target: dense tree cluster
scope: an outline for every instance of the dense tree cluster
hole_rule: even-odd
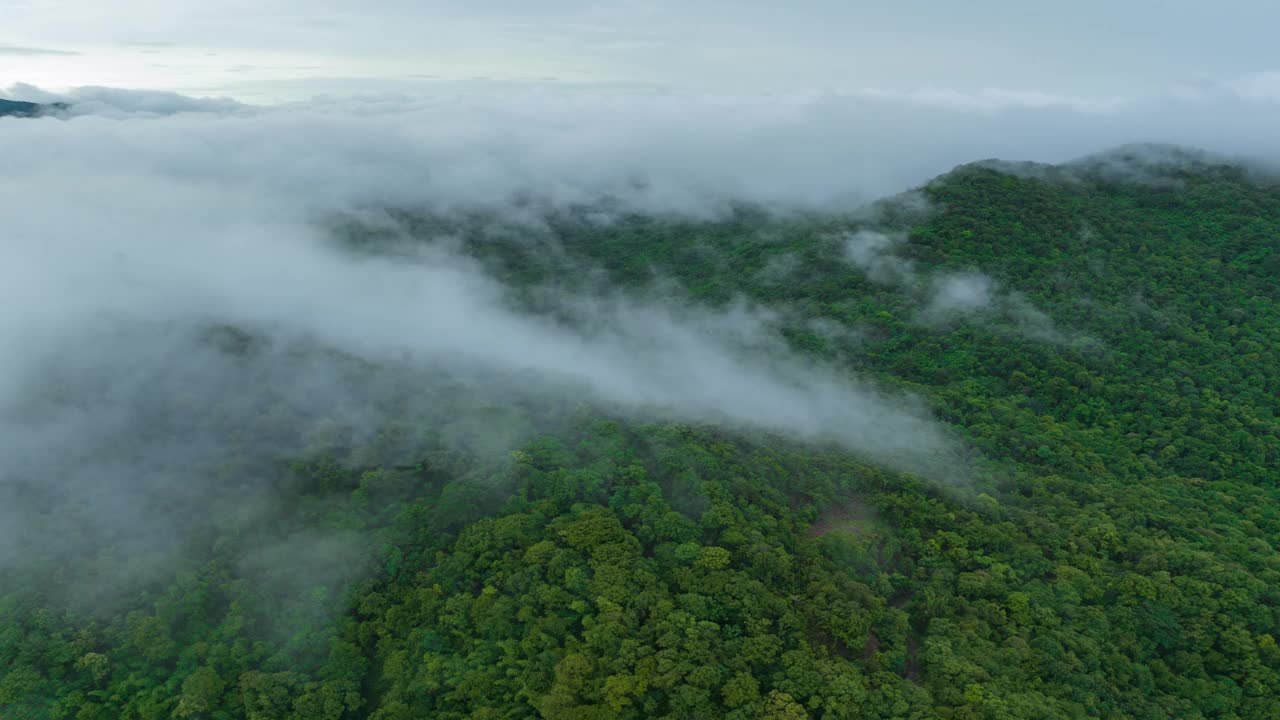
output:
[[[484,220],[402,218],[405,228],[425,238],[444,225],[533,312],[557,312],[555,291],[644,292],[660,279],[689,302],[718,306],[744,299],[775,310],[779,329],[797,350],[925,396],[978,454],[970,482],[950,487],[875,467],[847,451],[742,431],[638,421],[582,408],[556,429],[500,458],[435,449],[406,464],[379,463],[379,452],[302,457],[280,472],[291,495],[270,532],[353,533],[367,573],[314,585],[304,570],[271,585],[252,581],[236,558],[255,536],[230,520],[192,544],[187,562],[167,581],[136,592],[125,608],[105,613],[68,606],[50,588],[4,586],[0,603],[0,716],[7,718],[409,719],[592,718],[1274,718],[1280,693],[1280,402],[1280,186],[1236,168],[1203,163],[1152,167],[1011,168],[987,164],[963,167],[921,189],[928,211],[914,198],[888,203],[871,216],[776,216],[745,207],[716,222],[574,212],[554,216],[534,232]],[[879,281],[846,257],[847,234],[868,224],[904,237],[889,250],[918,280],[908,283]],[[939,319],[926,313],[934,278],[977,271],[991,278],[995,301],[977,311]]]

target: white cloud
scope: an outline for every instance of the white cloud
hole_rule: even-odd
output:
[[[457,98],[449,101],[382,96],[267,109],[148,93],[88,89],[73,93],[71,118],[5,123],[0,145],[7,166],[0,176],[0,380],[0,456],[14,459],[0,470],[0,557],[23,554],[22,544],[38,538],[57,548],[59,522],[128,542],[112,545],[143,575],[183,533],[180,517],[150,512],[157,497],[180,509],[207,503],[221,463],[246,454],[271,459],[302,451],[309,441],[272,430],[256,395],[266,386],[299,415],[371,433],[386,419],[381,406],[394,399],[427,413],[438,397],[432,382],[473,385],[446,432],[472,443],[521,435],[484,422],[493,407],[558,405],[587,401],[639,418],[715,424],[843,445],[875,461],[947,481],[964,475],[958,446],[917,400],[894,396],[841,370],[802,359],[771,331],[769,313],[744,305],[726,313],[682,307],[661,300],[558,298],[574,324],[512,309],[501,285],[443,243],[393,257],[353,255],[329,235],[329,221],[341,213],[376,219],[379,207],[469,206],[508,212],[513,194],[538,190],[553,204],[596,199],[612,190],[638,206],[709,213],[734,194],[764,199],[784,186],[763,176],[736,184],[703,153],[726,157],[754,139],[758,128],[744,119],[712,141],[670,98],[659,97],[636,118],[633,105],[600,97]],[[198,329],[231,325],[264,338],[271,351],[239,358],[212,351]],[[368,365],[368,376],[346,372],[344,361],[299,347],[327,348]],[[44,512],[30,511],[24,498],[33,484],[44,494]]]
[[[22,56],[26,57],[35,56],[74,56],[80,54],[76,52],[48,48],[5,45],[0,45],[0,56]]]
[[[998,331],[1008,332],[1045,343],[1097,346],[1097,341],[1081,333],[1060,329],[1048,315],[1039,309],[1022,293],[1005,288],[989,276],[975,271],[945,273],[935,276],[930,284],[928,298],[918,317],[927,324],[944,325],[963,320],[980,322]]]
[[[972,313],[989,308],[993,301],[993,281],[987,276],[980,273],[970,272],[944,275],[935,279],[931,297],[925,312],[929,314],[946,315]]]
[[[862,270],[872,281],[884,284],[898,284],[910,286],[916,282],[916,275],[914,263],[897,255],[895,251],[906,239],[900,235],[890,235],[870,230],[860,230],[847,237],[845,241],[846,258]]]
[[[1128,142],[1168,142],[1271,161],[1280,160],[1280,145],[1273,132],[1280,106],[1221,85],[1189,96],[1169,94],[1118,101],[1107,106],[1028,102],[1006,98],[998,103],[899,93],[829,93],[764,96],[703,95],[592,86],[582,88],[503,84],[488,90],[447,85],[427,94],[380,93],[275,106],[242,107],[234,102],[92,88],[71,92],[66,99],[83,101],[79,111],[102,116],[200,112],[258,116],[253,122],[228,123],[211,137],[214,143],[235,137],[236,147],[224,147],[225,160],[202,171],[216,173],[231,161],[246,173],[255,162],[274,167],[257,175],[265,183],[300,180],[288,168],[307,168],[315,153],[309,143],[326,143],[325,157],[348,153],[348,172],[373,173],[361,181],[312,173],[302,183],[313,191],[427,197],[469,203],[504,202],[510,194],[532,188],[562,203],[610,192],[622,193],[651,206],[692,210],[712,208],[730,197],[813,207],[868,199],[920,183],[959,164],[986,157],[1058,163]],[[203,145],[174,143],[169,151],[198,174]],[[145,136],[174,138],[191,119],[148,126]],[[57,97],[25,86],[14,88],[17,98],[50,100]],[[140,143],[122,137],[116,140],[127,148]]]
[[[908,239],[902,234],[890,235],[870,230],[861,230],[845,238],[846,258],[864,272],[872,282],[896,287],[919,303],[918,321],[928,325],[943,326],[962,320],[977,321],[996,328],[1004,328],[1025,337],[1044,342],[1065,343],[1075,340],[1091,342],[1088,338],[1059,330],[1050,317],[1019,292],[1006,289],[986,274],[972,270],[959,272],[942,271],[922,275],[916,263],[900,255]],[[1130,167],[1124,172],[1137,172],[1136,168]],[[1123,171],[1119,165],[1113,170]]]
[[[52,472],[62,463],[131,436],[148,401],[181,387],[232,398],[250,380],[267,383],[319,417],[330,411],[358,426],[376,424],[379,410],[342,382],[339,368],[320,359],[300,370],[273,353],[245,366],[217,359],[180,328],[221,323],[242,326],[278,343],[319,343],[383,368],[409,360],[531,400],[592,398],[633,415],[732,425],[838,442],[894,467],[945,476],[961,452],[918,403],[889,395],[837,368],[823,367],[794,355],[769,331],[768,315],[748,307],[717,314],[651,300],[563,301],[581,321],[574,326],[511,310],[498,283],[443,247],[408,258],[353,258],[334,247],[324,222],[341,212],[376,216],[379,206],[510,210],[512,198],[531,193],[555,207],[613,195],[636,209],[714,215],[738,198],[785,208],[852,208],[856,203],[914,185],[961,162],[989,156],[1056,162],[1136,139],[1181,142],[1273,160],[1280,156],[1275,104],[1230,90],[1082,108],[1036,98],[973,102],[898,94],[715,96],[649,91],[504,86],[500,89],[413,96],[388,93],[270,106],[90,87],[64,96],[76,105],[67,119],[1,120],[0,275],[0,456],[21,457],[24,477],[77,483],[67,496],[109,507],[123,523],[135,519],[139,494],[160,491],[171,474],[151,470],[140,485],[125,485],[138,467],[125,461],[105,474]],[[1014,295],[972,279],[940,290],[951,305],[975,308],[990,299],[1033,324],[1046,319]],[[892,258],[893,240],[866,234],[850,239],[850,259],[888,277],[912,277],[913,265]],[[10,550],[25,522],[11,507],[0,521]],[[217,427],[186,429],[218,453]],[[43,100],[65,98],[26,85],[16,93]],[[172,446],[142,444],[138,453]]]

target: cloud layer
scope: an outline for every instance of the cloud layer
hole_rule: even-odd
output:
[[[120,130],[112,143],[131,152],[154,137],[171,143],[169,165],[181,162],[186,175],[227,174],[229,163],[270,183],[294,181],[290,166],[308,172],[329,158],[366,175],[311,176],[317,188],[345,194],[386,192],[472,203],[503,202],[513,193],[532,190],[567,203],[607,192],[626,193],[664,208],[703,208],[728,198],[811,206],[870,199],[916,185],[959,164],[985,158],[1059,163],[1129,143],[1167,143],[1270,162],[1280,161],[1280,144],[1272,130],[1280,114],[1280,95],[1272,75],[1256,74],[1228,82],[1179,85],[1156,93],[1100,102],[1036,93],[942,91],[819,93],[783,95],[711,95],[599,86],[563,87],[522,84],[479,86],[441,84],[433,92],[413,95],[386,93],[259,107],[152,91],[84,88],[59,96],[26,85],[9,88],[14,99],[72,101],[77,113],[119,119],[178,114],[209,114],[149,124],[145,134]],[[220,146],[221,163],[202,163],[209,144],[182,145],[173,138],[189,131]],[[85,122],[58,137],[110,132],[100,123]],[[240,118],[241,122],[213,123],[214,119]]]
[[[0,56],[74,56],[79,54],[75,52],[46,48],[6,45],[0,45]]]
[[[502,92],[364,96],[265,108],[159,93],[88,87],[60,97],[23,85],[15,96],[74,103],[65,119],[0,120],[0,252],[0,457],[13,458],[0,472],[0,559],[20,552],[20,542],[57,533],[57,522],[102,523],[104,535],[141,525],[147,542],[178,530],[144,511],[156,496],[191,505],[206,491],[174,468],[211,463],[237,447],[225,430],[261,410],[242,389],[266,384],[302,417],[337,417],[341,426],[373,432],[411,373],[429,367],[452,382],[493,389],[479,404],[583,400],[642,417],[722,424],[841,444],[891,466],[948,480],[962,451],[919,404],[794,355],[769,329],[767,313],[745,306],[723,314],[651,300],[561,298],[584,322],[568,324],[511,308],[500,285],[444,242],[401,257],[353,256],[334,243],[326,223],[340,213],[377,220],[381,208],[485,209],[517,216],[515,199],[533,196],[556,208],[610,197],[639,210],[714,216],[735,200],[759,201],[777,209],[850,208],[978,157],[1059,161],[1136,140],[1181,142],[1271,160],[1280,157],[1275,105],[1260,91],[1215,87],[1101,108],[1038,97],[877,94],[731,97],[611,90],[571,91],[517,86]],[[237,327],[280,347],[323,348],[302,353],[278,351],[236,360],[212,351],[194,328]],[[933,290],[948,308],[1017,300],[976,275],[944,281]],[[853,260],[893,282],[914,272],[887,254],[888,242],[869,235],[850,246]],[[288,454],[311,441],[268,434],[251,452]],[[209,406],[228,402],[230,417],[202,422]],[[350,361],[370,367],[368,378],[344,370]],[[28,512],[31,494],[41,497],[41,513]]]

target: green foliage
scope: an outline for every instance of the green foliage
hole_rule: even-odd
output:
[[[21,590],[0,599],[0,707],[4,718],[439,718],[1212,718],[1271,718],[1280,692],[1280,498],[1276,468],[1280,466],[1280,190],[1232,168],[1201,166],[1162,171],[1158,179],[1121,179],[1095,170],[1020,174],[971,165],[923,188],[937,210],[925,217],[887,207],[879,220],[910,234],[898,251],[925,277],[980,269],[1043,313],[1056,332],[1028,332],[1026,320],[995,311],[940,325],[922,318],[917,290],[878,284],[844,260],[840,234],[866,221],[834,217],[772,217],[746,207],[717,223],[624,216],[605,226],[575,214],[552,218],[540,242],[495,242],[502,229],[476,220],[450,229],[533,310],[555,312],[543,291],[552,285],[639,290],[658,278],[672,278],[687,301],[717,306],[743,298],[777,310],[781,329],[797,350],[920,394],[983,455],[970,486],[945,488],[873,467],[847,452],[704,428],[645,424],[589,414],[497,461],[434,450],[415,465],[386,464],[376,447],[350,449],[347,461],[301,458],[289,473],[293,503],[279,522],[308,538],[354,533],[365,575],[307,588],[304,571],[287,577],[305,592],[273,592],[240,561],[253,539],[234,523],[199,547],[167,586],[143,589],[127,611],[98,616],[67,609],[51,595]],[[441,428],[424,421],[382,436],[430,436]],[[406,228],[424,234],[430,221],[405,217]],[[565,263],[588,264],[600,273],[567,273]]]

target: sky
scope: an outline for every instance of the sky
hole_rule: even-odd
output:
[[[117,0],[0,0],[0,88],[20,82],[53,89],[99,85],[231,96],[251,102],[298,100],[316,95],[428,89],[441,83],[538,83],[641,86],[697,92],[765,93],[807,91],[999,91],[1101,101],[1209,82],[1244,83],[1273,92],[1280,54],[1271,29],[1280,26],[1280,4],[1258,0],[1138,0],[1055,3],[1008,0],[857,2],[814,0],[790,3],[714,0],[693,3],[668,0],[451,2],[408,0]]]

